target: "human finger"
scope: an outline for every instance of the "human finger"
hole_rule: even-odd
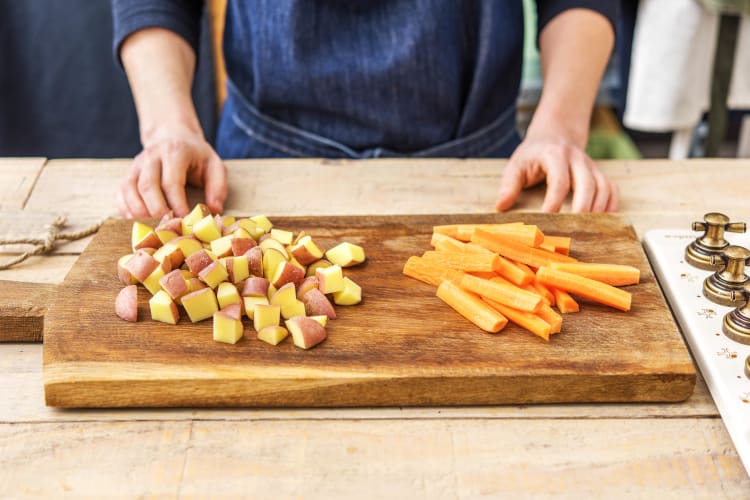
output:
[[[161,157],[154,155],[149,155],[144,158],[137,184],[138,191],[146,206],[150,216],[158,217],[169,211],[161,186],[161,178],[162,162]]]
[[[592,165],[592,172],[596,187],[595,193],[592,201],[591,208],[591,212],[602,212],[606,211],[612,192],[612,187],[609,181],[599,169],[594,165]]]
[[[570,159],[570,168],[572,179],[572,183],[574,190],[571,205],[571,211],[575,213],[587,212],[591,212],[597,185],[590,166],[587,162],[584,154],[573,154]]]
[[[607,212],[616,212],[619,208],[619,204],[620,198],[618,185],[614,183],[611,183],[611,191],[609,200],[606,209]]]
[[[140,172],[139,164],[140,160],[136,156],[132,169],[128,176],[121,181],[120,187],[120,191],[129,218],[148,217],[148,210],[141,197],[138,191],[137,185]]]
[[[547,186],[542,208],[542,212],[559,212],[565,199],[570,191],[571,177],[567,159],[556,155],[547,155],[544,159],[546,165],[547,181]]]
[[[224,203],[228,193],[227,169],[217,154],[213,150],[207,161],[204,173],[204,185],[206,204],[213,213],[222,213]]]
[[[169,207],[174,211],[175,215],[181,217],[188,214],[189,210],[185,188],[187,172],[189,168],[189,159],[184,153],[178,153],[164,158],[161,179],[161,187]]]
[[[118,185],[118,188],[115,193],[116,204],[121,215],[128,219],[133,218],[129,211],[126,204],[121,190],[120,185]]]
[[[510,209],[513,205],[518,197],[526,182],[526,179],[523,171],[521,162],[511,158],[504,168],[502,175],[495,208],[499,211],[504,211]]]

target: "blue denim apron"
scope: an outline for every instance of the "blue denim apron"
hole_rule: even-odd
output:
[[[458,2],[439,0],[360,0],[351,3],[338,0],[229,0],[224,42],[228,94],[217,131],[217,150],[222,158],[309,157],[364,159],[382,157],[509,157],[520,141],[516,128],[515,106],[520,80],[522,59],[523,17],[521,0],[465,0]]]

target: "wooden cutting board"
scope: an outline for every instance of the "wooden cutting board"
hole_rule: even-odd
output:
[[[116,277],[116,259],[129,252],[130,222],[114,219],[103,226],[67,277],[58,298],[46,315],[44,337],[44,385],[47,405],[63,407],[224,406],[310,406],[447,405],[572,402],[682,401],[692,395],[696,377],[691,359],[656,282],[633,229],[614,216],[523,214],[523,222],[537,225],[547,233],[574,237],[572,253],[581,260],[630,264],[641,269],[642,283],[632,288],[634,308],[627,313],[582,300],[582,312],[564,316],[563,332],[546,342],[511,324],[497,335],[483,333],[434,296],[435,288],[401,275],[405,259],[428,250],[432,225],[465,222],[507,222],[520,219],[518,214],[398,216],[293,217],[273,219],[276,227],[310,233],[325,247],[345,240],[364,246],[368,257],[366,264],[345,272],[363,287],[364,301],[358,306],[336,308],[339,318],[329,323],[327,341],[308,352],[294,347],[290,339],[275,347],[257,340],[247,319],[244,338],[235,346],[213,342],[211,320],[192,325],[184,314],[177,326],[153,322],[148,311],[148,291],[139,289],[139,323],[127,323],[114,315],[114,299],[121,287]]]

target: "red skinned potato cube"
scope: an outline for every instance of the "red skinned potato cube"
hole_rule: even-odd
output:
[[[304,279],[305,271],[301,268],[296,266],[290,262],[284,261],[277,266],[271,283],[277,288],[279,288],[288,283],[297,283]]]
[[[124,265],[125,269],[134,277],[139,281],[142,282],[159,266],[159,262],[155,259],[146,251],[142,249],[138,249],[133,255]]]
[[[316,276],[309,276],[300,282],[297,288],[297,299],[301,300],[304,295],[310,290],[314,288],[317,289],[319,284],[318,280]]]
[[[252,276],[263,277],[263,266],[262,262],[263,256],[261,248],[257,246],[249,249],[244,255],[246,255],[248,259],[248,266],[250,275]]]
[[[254,276],[247,279],[241,292],[241,296],[267,296],[268,292],[269,285],[269,281],[265,278]]]
[[[161,287],[174,301],[188,292],[188,285],[182,274],[181,270],[176,269],[162,277],[158,282]]]
[[[287,329],[292,336],[294,345],[303,349],[308,349],[319,344],[327,338],[327,333],[325,328],[315,320],[304,316],[297,316],[286,320],[285,324]]]
[[[324,250],[315,243],[310,236],[305,235],[296,242],[291,248],[290,253],[299,263],[306,266],[322,258],[324,254]]]
[[[232,252],[234,256],[240,256],[245,254],[249,250],[257,246],[257,244],[253,238],[240,238],[236,237],[231,240],[231,244]]]
[[[224,314],[237,320],[241,320],[242,316],[242,305],[238,303],[233,303],[235,304],[230,304],[221,309],[220,312]]]
[[[175,232],[178,236],[182,234],[182,217],[173,217],[171,213],[170,213],[163,216],[156,228],[157,232],[166,230]]]
[[[133,322],[137,321],[137,285],[129,285],[120,290],[115,300],[115,313],[121,318],[126,321]]]
[[[323,315],[327,316],[330,319],[335,319],[336,317],[335,309],[326,296],[317,288],[313,288],[303,295],[301,299],[305,306],[305,311],[308,316]]]
[[[118,261],[117,268],[117,272],[118,278],[121,283],[125,285],[130,285],[135,284],[139,281],[126,269],[125,264],[134,254],[129,254],[121,257]]]
[[[214,262],[211,257],[205,249],[203,249],[194,253],[185,259],[185,261],[190,271],[197,275],[205,268]]]

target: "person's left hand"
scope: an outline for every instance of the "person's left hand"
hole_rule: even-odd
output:
[[[503,172],[496,206],[497,210],[504,211],[512,207],[522,190],[547,180],[547,189],[542,207],[543,212],[559,212],[569,192],[573,191],[571,212],[602,212],[617,211],[619,203],[619,194],[617,186],[602,173],[597,166],[581,147],[561,133],[534,133],[530,131],[512,155]]]

